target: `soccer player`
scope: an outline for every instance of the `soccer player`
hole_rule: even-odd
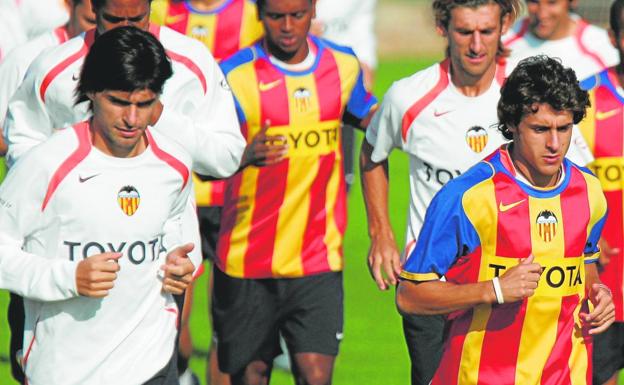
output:
[[[189,182],[191,159],[188,153],[174,141],[148,127],[160,106],[158,100],[166,80],[172,75],[172,67],[163,47],[151,34],[133,27],[122,27],[103,34],[94,42],[80,72],[76,96],[78,102],[87,101],[93,114],[91,118],[59,132],[22,158],[10,172],[0,190],[0,287],[24,295],[26,315],[23,364],[28,384],[170,384],[177,379],[174,355],[178,309],[171,294],[181,294],[191,280],[195,262],[187,256],[194,244],[185,244],[181,229],[181,220],[191,189]]]
[[[59,45],[76,36],[94,27],[95,25],[95,16],[93,13],[90,0],[67,0],[70,12],[70,17],[67,23],[53,30],[43,34],[31,40],[27,43],[17,48],[0,63],[0,129],[3,125],[9,100],[21,83],[30,64],[44,49]],[[6,145],[2,139],[0,139],[0,154],[4,155],[6,152]]]
[[[342,242],[346,221],[346,197],[340,145],[340,123],[345,119],[363,128],[377,101],[366,91],[358,60],[352,51],[308,34],[314,13],[314,0],[260,0],[257,7],[266,32],[262,41],[241,51],[221,64],[235,96],[241,129],[249,143],[243,161],[243,169],[227,181],[223,219],[214,271],[213,314],[221,370],[231,374],[232,384],[267,384],[273,359],[279,351],[279,332],[283,335],[293,360],[293,370],[297,384],[329,384],[342,333],[343,304],[342,283]]]
[[[606,215],[606,202],[598,180],[586,169],[578,166],[564,157],[571,140],[573,125],[582,120],[589,105],[588,93],[580,89],[574,71],[545,56],[537,56],[521,61],[502,87],[498,106],[499,128],[505,137],[512,140],[465,173],[442,188],[430,204],[417,244],[404,264],[397,292],[397,306],[402,313],[448,314],[450,323],[441,363],[432,381],[433,385],[474,384],[487,385],[510,384],[591,384],[591,336],[606,330],[615,317],[610,290],[600,282],[596,266],[599,250],[597,245]]]
[[[607,32],[603,29],[588,23],[571,11],[572,7],[577,0],[526,0],[528,16],[518,21],[503,38],[504,47],[509,51],[509,70],[513,69],[520,60],[527,57],[540,54],[560,58],[563,64],[575,70],[579,79],[583,79],[618,63],[619,59],[616,51],[610,43]]]
[[[223,60],[238,51],[256,42],[263,35],[263,29],[258,17],[255,0],[157,0],[152,3],[150,19],[154,23],[167,26],[181,33],[194,38],[205,44],[218,62]],[[224,181],[202,181],[194,173],[193,177],[202,244],[202,251],[205,261],[214,261],[224,199]],[[188,329],[188,321],[193,304],[192,299],[193,284],[187,291],[183,314],[180,345],[180,355],[189,355],[179,361],[180,370],[186,369],[183,361],[188,361],[193,348],[190,333]],[[215,385],[230,383],[226,374],[219,372],[215,345],[210,350],[207,376],[209,377],[208,383]],[[210,298],[212,287],[212,276],[208,286],[208,294]],[[189,371],[182,376],[191,376]]]
[[[494,127],[496,120],[496,105],[505,73],[504,63],[498,60],[500,39],[507,23],[514,18],[519,5],[515,0],[477,0],[468,2],[452,0],[434,0],[433,5],[438,33],[445,37],[448,43],[447,58],[441,62],[395,83],[386,94],[383,102],[368,128],[361,152],[361,174],[371,242],[368,258],[369,268],[379,288],[384,290],[396,284],[401,264],[388,213],[388,156],[394,147],[409,153],[411,195],[406,240],[405,253],[409,253],[415,243],[424,219],[425,211],[436,192],[446,183],[463,172],[496,149],[505,140]],[[406,315],[403,319],[404,332],[412,364],[411,379],[413,385],[427,385],[437,367],[441,353],[445,318],[441,316]]]
[[[588,111],[588,115],[580,124],[580,128],[596,159],[589,166],[601,182],[607,201],[609,212],[602,236],[600,266],[600,279],[612,290],[615,307],[615,323],[604,333],[594,338],[593,373],[594,384],[616,385],[617,381],[617,371],[624,366],[624,294],[623,289],[624,257],[622,253],[624,246],[623,190],[624,186],[620,168],[624,162],[624,150],[621,139],[624,134],[624,123],[622,112],[624,105],[624,94],[621,90],[624,83],[622,58],[624,57],[624,42],[622,32],[624,21],[624,0],[615,0],[610,8],[610,34],[614,46],[619,52],[621,62],[617,66],[606,69],[581,83],[582,87],[589,89],[591,107]]]

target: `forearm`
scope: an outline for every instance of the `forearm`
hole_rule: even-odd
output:
[[[397,307],[401,314],[419,314],[423,315],[446,314],[456,311],[471,308],[483,304],[491,304],[496,302],[496,297],[493,286],[492,281],[487,281],[461,285],[442,281],[429,281],[425,282],[401,281],[398,287],[396,299]]]
[[[394,238],[392,231],[388,210],[388,193],[389,187],[388,168],[388,164],[387,160],[380,163],[376,163],[371,160],[372,146],[364,139],[361,150],[360,157],[361,180],[363,195],[365,203],[367,215],[369,235],[371,238],[382,237]]]
[[[23,251],[16,247],[1,245],[0,250],[0,289],[6,289],[27,298],[40,301],[57,301],[72,298],[77,296],[75,272],[76,264],[66,260],[44,258]]]

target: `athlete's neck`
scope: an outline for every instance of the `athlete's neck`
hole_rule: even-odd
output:
[[[559,166],[558,172],[553,175],[548,175],[542,174],[526,160],[512,143],[510,143],[507,148],[516,172],[529,182],[530,185],[540,188],[551,188],[558,185],[561,177],[563,164]]]
[[[479,75],[473,75],[461,69],[461,65],[453,63],[455,59],[451,58],[450,71],[451,77],[451,81],[456,88],[464,95],[470,97],[476,97],[488,91],[495,78],[497,67],[496,61],[494,61],[484,73]]]
[[[619,84],[620,87],[624,88],[624,63],[622,63],[622,57],[620,57],[620,64],[619,64],[615,67],[615,71],[616,71]]]
[[[190,5],[195,9],[202,11],[211,11],[219,7],[229,0],[189,0]]]

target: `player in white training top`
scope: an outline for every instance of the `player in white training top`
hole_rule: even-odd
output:
[[[10,101],[4,131],[8,147],[7,159],[10,165],[25,152],[51,135],[54,129],[64,128],[88,117],[88,104],[83,102],[73,107],[73,91],[85,55],[96,36],[110,29],[124,25],[133,25],[153,33],[163,44],[172,62],[174,74],[163,90],[162,101],[165,108],[160,119],[175,123],[178,128],[176,132],[163,132],[181,143],[192,154],[195,171],[215,177],[228,177],[238,169],[245,143],[240,133],[231,93],[217,64],[205,46],[199,42],[167,28],[149,24],[150,0],[91,0],[96,17],[97,29],[86,32],[42,54],[32,63],[22,84]],[[194,125],[184,124],[179,119],[191,120]]]
[[[147,127],[155,118],[161,106],[158,101],[164,83],[173,72],[162,45],[150,34],[133,27],[122,27],[104,34],[93,44],[79,76],[77,100],[86,100],[93,113],[92,118],[59,132],[22,158],[10,172],[0,188],[0,287],[24,295],[26,314],[23,363],[28,383],[33,385],[126,384],[168,384],[177,379],[174,350],[178,309],[171,295],[183,292],[200,260],[191,261],[186,254],[194,247],[184,242],[181,230],[181,217],[191,191],[189,184],[191,157],[176,142]]]
[[[95,16],[91,9],[91,0],[68,0],[70,18],[66,24],[48,32],[44,33],[13,50],[0,64],[0,130],[3,126],[9,100],[15,92],[23,80],[29,66],[32,62],[41,52],[47,48],[59,45],[87,30],[92,29],[95,25]],[[0,139],[0,155],[4,155],[6,148],[4,141]]]
[[[577,0],[526,0],[528,16],[518,21],[503,38],[504,47],[509,50],[508,67],[508,74],[516,66],[519,61],[527,57],[542,54],[561,59],[563,65],[574,69],[580,81],[608,67],[616,65],[619,61],[618,53],[611,44],[606,30],[590,24],[571,11]]]

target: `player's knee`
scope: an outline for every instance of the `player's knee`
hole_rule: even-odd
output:
[[[307,372],[309,373],[302,374],[302,383],[306,385],[331,385],[331,374],[318,368]]]

